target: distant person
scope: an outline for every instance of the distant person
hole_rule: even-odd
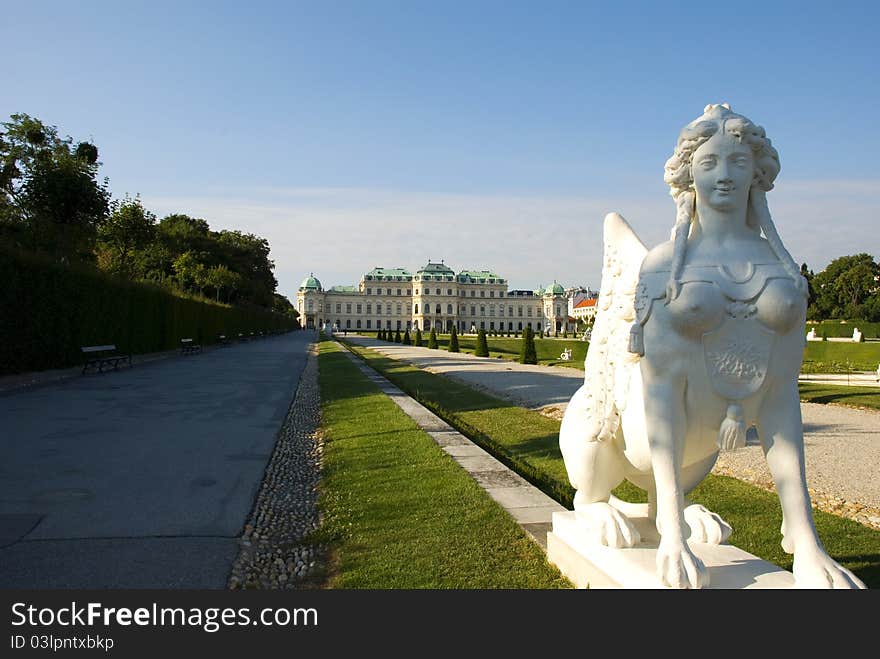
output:
[[[879,383],[880,381],[880,364],[878,364],[878,367],[876,373],[876,378]]]

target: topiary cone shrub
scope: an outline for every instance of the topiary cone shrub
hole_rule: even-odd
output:
[[[537,360],[535,343],[533,331],[530,327],[526,327],[523,331],[523,335],[522,339],[520,357],[519,361],[523,364],[537,364]]]
[[[459,343],[457,333],[455,326],[453,326],[451,332],[449,344],[448,351],[456,353],[460,352]]]
[[[486,335],[486,330],[481,329],[478,334],[476,346],[474,354],[475,356],[488,357],[489,353]]]
[[[394,342],[397,343],[402,343],[402,339],[399,328],[398,328],[395,333],[394,338]]]
[[[423,343],[423,339],[422,334],[420,328],[416,328],[414,343],[414,346],[421,347]]]
[[[405,345],[411,345],[412,343],[408,327],[403,335],[402,344]]]
[[[427,347],[431,349],[437,349],[438,347],[436,332],[434,328],[432,328],[430,333]]]

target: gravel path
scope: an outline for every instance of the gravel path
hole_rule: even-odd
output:
[[[324,567],[323,548],[303,541],[306,536],[317,529],[320,522],[317,505],[322,449],[320,438],[320,400],[317,376],[317,345],[312,343],[299,386],[279,434],[279,438],[267,468],[251,514],[240,540],[240,552],[232,567],[228,583],[228,589],[293,589],[312,586],[320,582]]]
[[[805,448],[807,480],[813,502],[820,509],[855,520],[880,530],[880,412],[829,405],[802,403],[805,434]],[[501,360],[382,342],[363,337],[349,337],[350,341],[376,349],[390,357],[407,361],[432,372],[439,373],[468,385],[560,419],[570,398],[583,382],[584,372],[558,367],[525,365]],[[714,471],[770,489],[772,482],[760,447],[754,438],[745,449],[721,455]]]

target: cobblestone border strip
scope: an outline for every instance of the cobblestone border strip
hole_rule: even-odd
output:
[[[318,383],[318,343],[309,345],[307,360],[297,390],[279,433],[276,445],[267,467],[252,511],[239,542],[239,554],[232,566],[227,589],[294,589],[314,586],[316,581],[321,581],[324,568],[326,548],[302,541],[320,526],[320,517],[317,506],[323,448],[320,431],[320,393]]]

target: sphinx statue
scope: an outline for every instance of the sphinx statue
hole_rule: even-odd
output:
[[[827,556],[815,529],[805,478],[802,422],[797,381],[803,355],[807,284],[776,231],[766,199],[780,168],[778,155],[762,128],[724,105],[707,105],[702,116],[685,126],[665,167],[665,178],[675,202],[676,218],[670,241],[648,250],[621,216],[612,212],[604,220],[604,259],[598,312],[585,362],[585,383],[570,400],[561,425],[560,444],[568,475],[576,491],[574,506],[577,519],[590,526],[599,542],[610,547],[629,548],[640,542],[639,532],[628,517],[634,506],[618,501],[610,492],[625,479],[648,492],[647,516],[654,521],[660,536],[657,552],[657,576],[666,587],[699,588],[708,585],[708,572],[687,542],[724,543],[733,529],[718,515],[687,500],[686,495],[710,473],[720,451],[744,446],[748,426],[757,429],[783,510],[782,547],[793,556],[795,585],[810,588],[865,588],[858,578]]]

